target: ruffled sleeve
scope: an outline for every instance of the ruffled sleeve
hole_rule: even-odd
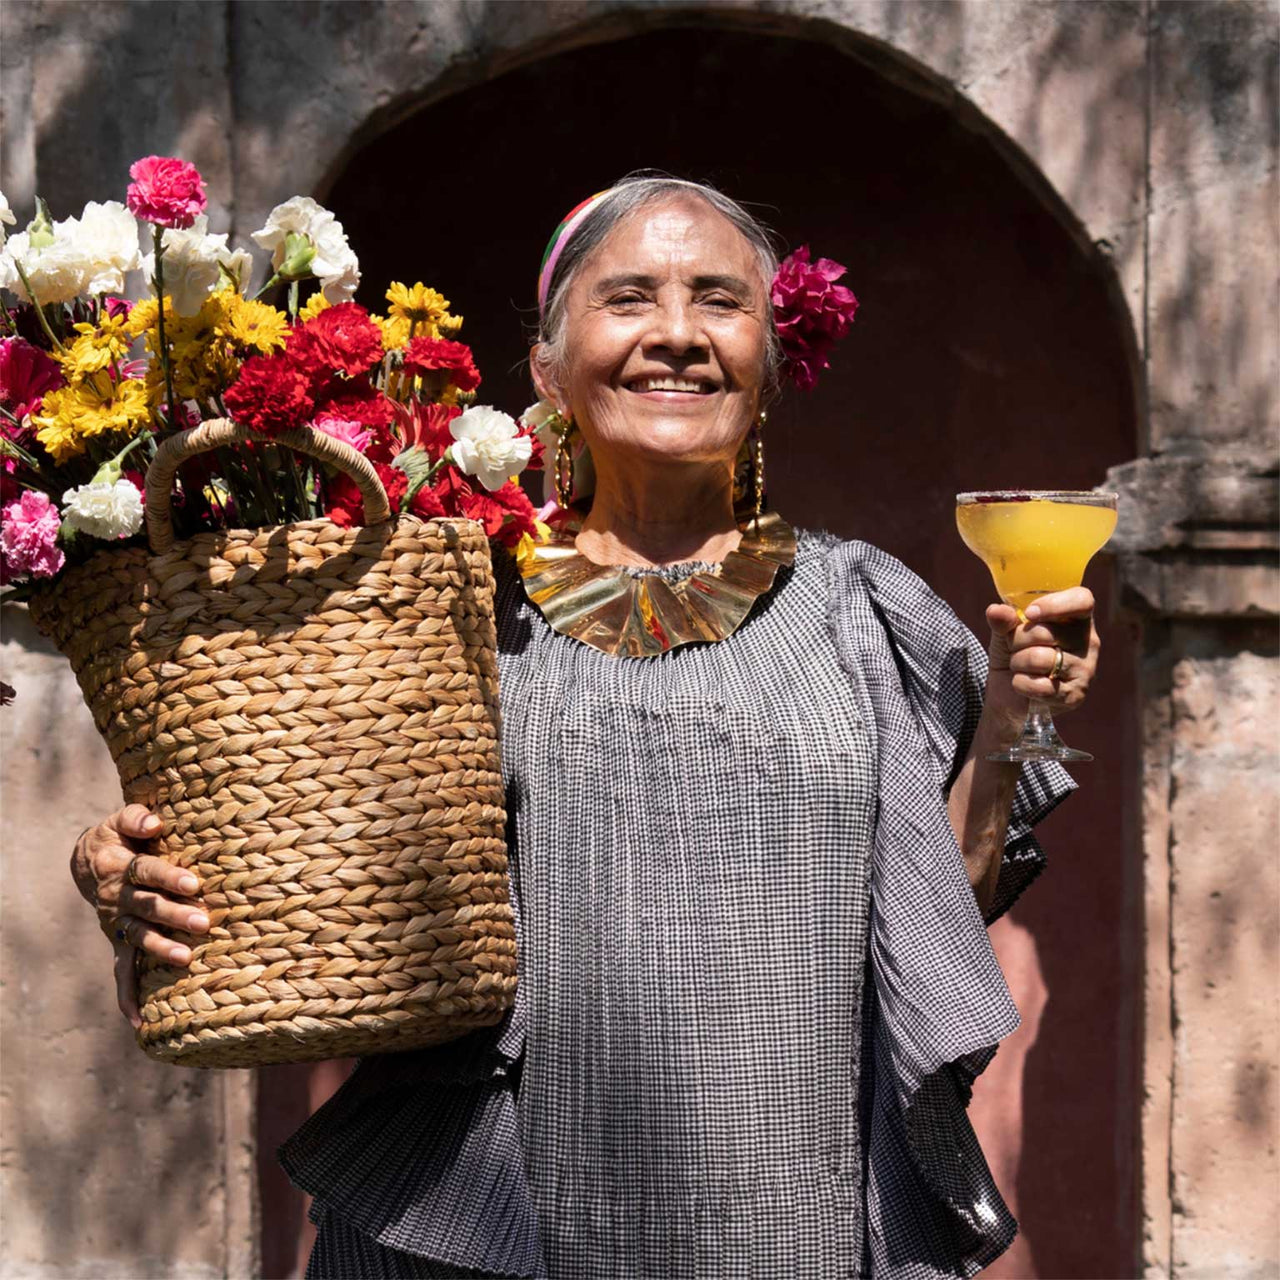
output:
[[[985,650],[942,601],[896,559],[863,543],[841,543],[830,557],[830,618],[840,656],[876,738],[878,814],[873,853],[868,988],[868,1059],[863,1066],[868,1244],[876,1280],[924,1280],[975,1273],[1006,1250],[1017,1228],[992,1179],[965,1112],[973,1082],[1020,1020],[988,938],[947,814],[946,797],[977,727],[986,675]],[[991,919],[1007,908],[1044,865],[1030,829],[1074,787],[1068,775],[1057,765],[1023,766]]]

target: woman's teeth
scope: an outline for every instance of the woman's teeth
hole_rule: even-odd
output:
[[[699,380],[667,376],[637,380],[629,385],[633,391],[641,393],[655,391],[669,391],[705,394],[711,391],[710,384]]]

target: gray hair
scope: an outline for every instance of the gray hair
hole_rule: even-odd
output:
[[[565,317],[568,293],[578,272],[591,255],[620,223],[639,210],[680,197],[698,199],[720,214],[742,234],[756,253],[765,291],[766,348],[764,390],[766,398],[777,392],[782,351],[767,294],[779,264],[772,231],[740,204],[709,185],[665,176],[639,174],[624,177],[591,211],[562,250],[548,286],[546,306],[539,320],[537,339],[546,352],[539,361],[553,370],[562,371],[566,366]]]

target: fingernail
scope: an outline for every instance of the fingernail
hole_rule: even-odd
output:
[[[1039,617],[1041,613],[1041,609],[1038,606],[1032,605],[1025,610],[1025,615],[1027,619],[1032,620]]]
[[[130,1023],[135,1031],[140,1030],[142,1026],[142,1022],[140,1017],[135,1016],[130,1018]]]
[[[176,946],[169,952],[169,959],[172,964],[179,965],[186,965],[190,960],[190,951],[184,946]]]
[[[146,832],[152,832],[158,830],[162,825],[159,819],[153,815],[149,815],[142,823],[143,830]]]
[[[188,924],[188,929],[193,932],[201,932],[205,930],[209,927],[209,919],[204,913],[194,913],[189,917]]]
[[[196,877],[188,875],[180,879],[179,886],[181,891],[188,894],[195,893],[199,887],[199,883]]]

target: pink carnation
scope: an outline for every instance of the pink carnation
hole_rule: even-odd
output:
[[[363,453],[368,446],[373,436],[373,432],[357,422],[331,415],[321,415],[312,424],[315,429],[349,445],[357,451]]]
[[[0,580],[7,581],[22,577],[52,577],[63,567],[65,557],[55,544],[61,521],[57,510],[46,494],[26,489],[18,500],[10,502],[0,513]]]
[[[803,390],[811,390],[816,383],[818,371],[829,367],[826,357],[835,343],[846,335],[853,321],[859,303],[851,290],[835,283],[847,270],[842,264],[823,258],[811,263],[809,246],[802,246],[782,261],[771,287],[771,302],[784,356],[784,373]]]
[[[130,168],[130,175],[134,180],[127,188],[126,202],[129,209],[136,217],[159,226],[180,229],[190,228],[207,206],[203,180],[196,167],[180,159],[153,155],[136,161]]]
[[[10,337],[0,341],[0,405],[20,421],[28,415],[38,411],[44,394],[64,385],[60,367],[46,353],[21,337]]]

